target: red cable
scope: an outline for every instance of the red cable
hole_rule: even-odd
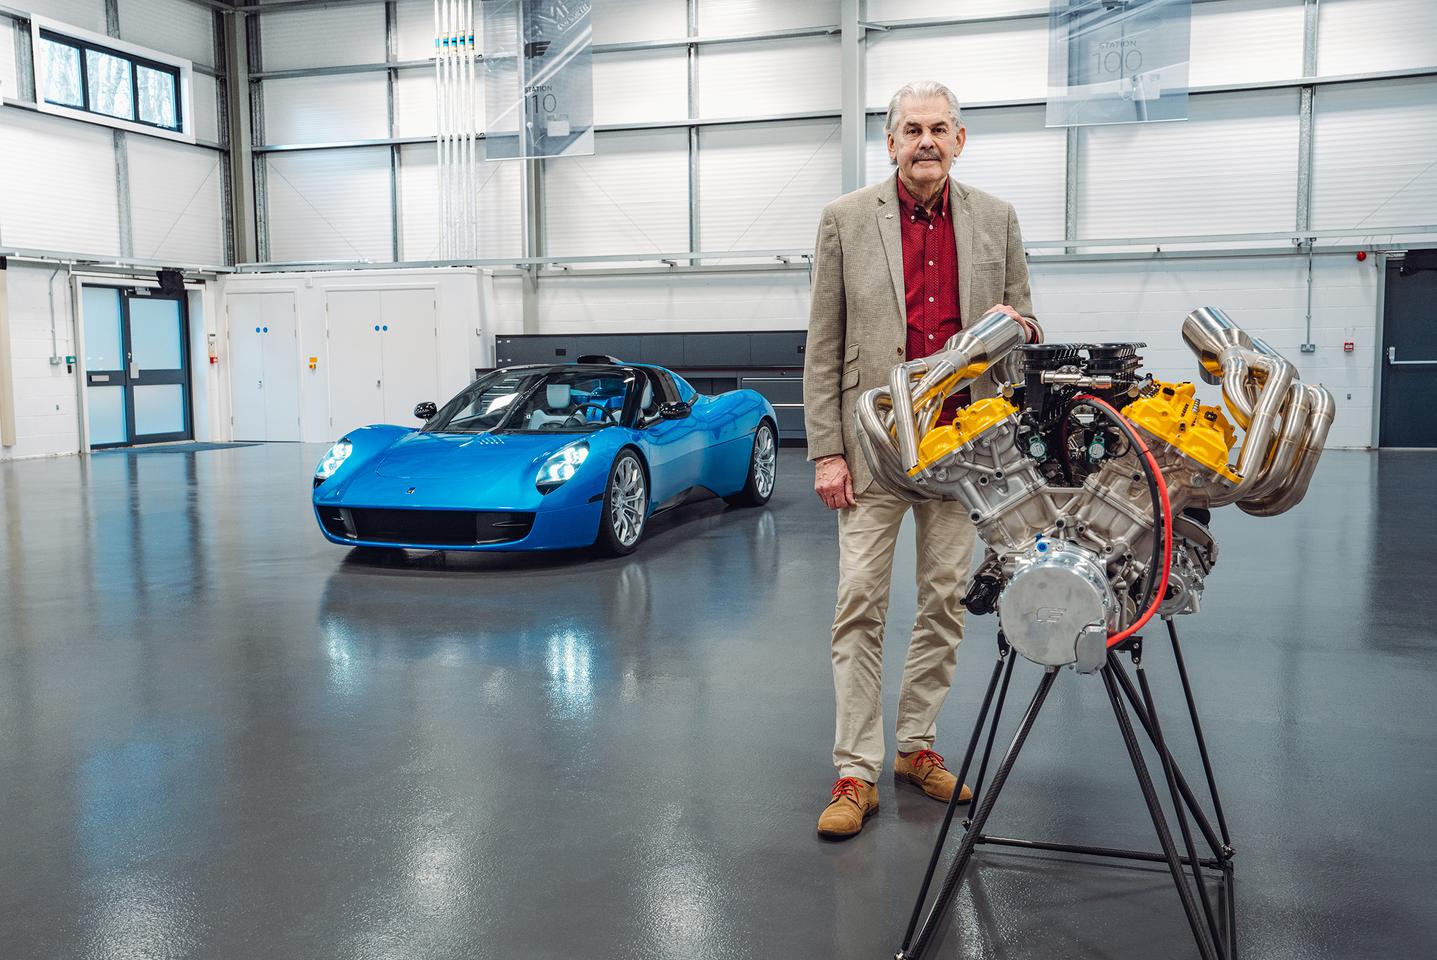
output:
[[[1163,530],[1163,558],[1161,578],[1151,604],[1138,620],[1127,628],[1107,638],[1107,647],[1111,648],[1121,643],[1145,625],[1157,611],[1166,597],[1170,573],[1172,542],[1171,507],[1164,477],[1155,459],[1133,425],[1115,408],[1106,402],[1092,395],[1079,395],[1076,400],[1102,407],[1121,423],[1127,425],[1131,438],[1137,442],[1140,452],[1151,468],[1155,479],[1162,508]]]

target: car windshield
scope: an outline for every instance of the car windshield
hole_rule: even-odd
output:
[[[444,433],[521,432],[587,432],[620,422],[632,375],[627,369],[596,370],[539,368],[522,368],[498,371],[477,381],[448,403],[423,428],[425,432]]]

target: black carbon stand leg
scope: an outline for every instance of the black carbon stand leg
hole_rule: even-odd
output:
[[[1231,841],[1222,805],[1220,800],[1208,751],[1177,634],[1173,620],[1167,619],[1166,625],[1186,700],[1195,736],[1224,846],[1223,855],[1231,856]]]
[[[1163,852],[1202,960],[1220,960],[1210,942],[1182,869],[1181,861],[1176,849],[1162,808],[1141,750],[1118,689],[1116,654],[1110,651],[1107,664],[1101,669],[1106,690],[1137,777]]]
[[[1228,939],[1227,944],[1228,960],[1238,960],[1234,867],[1231,860],[1226,860],[1223,865],[1225,881],[1225,892],[1227,908],[1226,915]]]
[[[998,695],[997,704],[993,713],[978,773],[971,787],[972,795],[969,808],[970,812],[975,809],[980,798],[996,737],[996,733],[1001,719],[1016,657],[1010,657]],[[966,781],[961,777],[958,783],[962,784]],[[971,816],[966,823],[971,823]]]
[[[1188,857],[1203,913],[1215,952],[1222,956],[1222,938],[1207,889],[1182,800],[1174,774],[1175,766],[1163,740],[1158,712],[1139,653],[1135,646],[1134,658],[1138,680],[1151,724],[1154,745],[1159,755],[1186,853]]]
[[[925,918],[911,949],[901,949],[894,960],[920,960],[946,913],[957,885],[974,851],[976,842],[1046,698],[1057,674],[1057,668],[1047,668],[1010,744],[995,772],[993,782],[979,803],[970,828],[965,832],[957,852],[931,909]],[[1216,960],[1205,956],[1204,960]]]
[[[1003,694],[1005,694],[1012,669],[1011,647],[1000,643],[999,652],[958,775],[958,786],[948,804],[902,943],[902,949],[907,951],[922,913],[922,909],[957,807],[960,801],[961,787],[965,780],[998,683],[1006,660],[1007,670],[1003,677]],[[1002,696],[996,712],[1001,713]]]
[[[1215,857],[1220,859],[1226,857],[1230,848],[1221,841],[1181,771],[1174,766],[1174,776],[1181,795]],[[1121,664],[1113,657],[1109,657],[1109,665],[1117,682],[1132,708],[1134,715],[1150,739],[1154,740],[1152,721],[1131,678]]]

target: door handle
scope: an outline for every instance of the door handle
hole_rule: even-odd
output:
[[[1437,366],[1437,359],[1423,360],[1400,360],[1396,359],[1396,348],[1389,346],[1387,350],[1387,358],[1389,365],[1414,365]]]

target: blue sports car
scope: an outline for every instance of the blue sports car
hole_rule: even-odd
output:
[[[653,514],[705,495],[719,495],[734,504],[760,505],[768,501],[774,488],[778,439],[774,409],[764,397],[749,389],[702,397],[682,378],[658,366],[624,363],[606,357],[582,357],[576,364],[507,367],[482,376],[441,408],[422,402],[414,413],[426,423],[418,430],[390,425],[372,425],[352,431],[327,451],[314,476],[313,505],[321,530],[330,541],[345,545],[479,551],[560,549],[593,545],[613,555],[633,552]]]

